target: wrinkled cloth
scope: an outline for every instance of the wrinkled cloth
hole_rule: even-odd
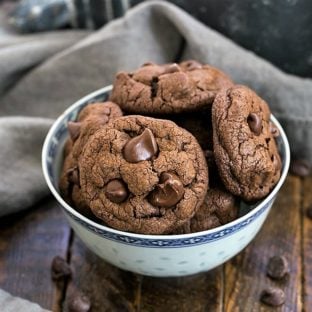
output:
[[[18,297],[14,297],[8,293],[0,289],[0,304],[1,312],[49,312],[49,310],[44,309],[39,306],[38,304],[32,303],[30,301],[19,298]]]
[[[312,81],[285,74],[268,62],[247,51],[213,30],[208,28],[183,11],[172,5],[164,2],[149,1],[132,9],[121,19],[113,21],[98,31],[91,33],[87,31],[63,31],[36,35],[7,37],[0,42],[0,205],[0,216],[31,207],[34,203],[49,193],[41,171],[41,148],[46,134],[54,119],[76,100],[90,92],[112,83],[116,72],[120,70],[131,70],[148,61],[162,63],[193,59],[218,67],[232,77],[235,82],[248,85],[267,101],[276,117],[280,120],[288,135],[293,156],[312,161]],[[36,306],[24,302],[25,307],[19,310],[20,300],[16,301],[16,307],[10,310],[11,296],[0,291],[0,307],[6,301],[6,311],[43,311]]]
[[[266,61],[239,46],[215,31],[208,28],[174,5],[164,2],[148,1],[129,11],[124,18],[113,21],[98,31],[91,33],[84,31],[69,31],[17,37],[0,43],[0,175],[7,177],[0,180],[0,216],[29,207],[36,201],[49,193],[41,172],[40,151],[45,136],[51,123],[51,119],[55,118],[76,100],[90,92],[112,83],[116,72],[120,70],[132,70],[147,61],[162,63],[192,59],[211,64],[226,72],[237,83],[248,85],[267,101],[276,117],[281,121],[288,135],[293,155],[312,161],[312,81],[285,74]]]

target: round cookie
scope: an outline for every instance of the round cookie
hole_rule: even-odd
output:
[[[185,61],[179,65],[175,63],[171,64],[159,65],[148,62],[134,72],[120,72],[117,74],[111,96],[111,100],[119,104],[122,109],[132,113],[176,113],[199,110],[203,107],[211,105],[217,92],[222,89],[232,86],[233,84],[229,77],[219,70],[209,65],[203,65],[195,61]]]
[[[163,234],[172,232],[176,228],[181,226],[191,218],[202,203],[207,190],[208,178],[208,170],[202,150],[194,137],[188,132],[171,121],[133,115],[119,118],[97,131],[88,141],[79,160],[80,180],[83,195],[94,214],[110,226],[117,229],[132,232],[147,234]]]
[[[111,102],[106,102],[100,103],[89,104],[81,110],[78,116],[77,122],[68,122],[68,128],[70,136],[66,142],[64,148],[64,162],[59,184],[60,190],[63,197],[67,202],[75,207],[77,211],[88,217],[91,217],[91,211],[81,194],[80,187],[78,164],[78,159],[81,153],[83,147],[90,136],[101,127],[109,122],[109,121],[123,115],[118,105]]]
[[[183,226],[177,230],[174,234],[182,234],[193,233],[203,231],[217,227],[225,224],[235,220],[238,216],[239,207],[238,202],[235,197],[230,193],[223,189],[219,188],[212,188],[207,191],[204,202],[192,218]]]
[[[212,107],[213,141],[215,160],[218,167],[221,178],[226,188],[235,195],[239,196],[246,201],[253,201],[258,200],[266,196],[278,181],[280,177],[281,165],[281,161],[270,123],[270,111],[267,103],[263,100],[252,90],[244,86],[237,85],[227,90],[221,91],[216,97]]]

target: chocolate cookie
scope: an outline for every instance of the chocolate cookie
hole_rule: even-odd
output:
[[[78,166],[78,159],[81,153],[83,147],[90,136],[97,130],[109,122],[109,121],[122,115],[120,108],[115,103],[109,102],[102,103],[89,104],[81,110],[78,116],[77,122],[68,122],[68,129],[70,136],[65,144],[64,151],[64,162],[59,185],[61,193],[65,200],[76,208],[78,212],[79,212],[86,216],[91,217],[91,212],[89,208],[81,194],[80,187],[80,182]]]
[[[97,131],[88,141],[79,160],[80,180],[83,195],[95,215],[113,228],[133,232],[147,234],[163,234],[171,232],[191,218],[202,203],[207,190],[208,178],[208,170],[202,150],[194,137],[188,132],[171,121],[133,115],[119,118]]]
[[[77,122],[68,122],[68,128],[71,138],[73,142],[73,151],[72,151],[74,158],[78,158],[81,153],[84,146],[89,137],[95,133],[99,128],[107,124],[109,121],[122,116],[123,114],[119,106],[112,102],[106,102],[102,103],[97,103],[89,104],[80,111]]]
[[[79,177],[78,164],[77,160],[73,158],[73,156],[70,152],[64,160],[62,172],[59,185],[62,197],[64,198],[66,202],[73,206],[77,211],[85,216],[90,217],[91,215],[91,211],[81,194]]]
[[[117,74],[111,96],[111,100],[119,104],[122,109],[132,113],[176,113],[186,111],[194,111],[212,104],[216,94],[221,89],[230,87],[234,83],[223,72],[209,65],[203,65],[195,61],[185,61],[179,65],[175,63],[171,64],[159,65],[151,63],[146,63],[140,68],[133,72],[121,72]]]
[[[221,91],[216,97],[212,107],[213,140],[215,160],[219,170],[219,173],[226,188],[235,195],[239,196],[246,201],[253,201],[258,200],[266,196],[278,181],[280,177],[281,167],[281,162],[274,137],[276,134],[270,123],[270,111],[267,103],[263,100],[252,90],[244,86],[237,85],[227,90]]]
[[[197,140],[203,150],[212,149],[213,147],[213,137],[211,117],[211,109],[204,109],[199,112],[194,112],[175,114],[171,114],[161,115],[163,119],[168,119],[174,122],[179,126],[185,129],[191,133]]]
[[[188,222],[173,234],[180,234],[193,233],[203,231],[217,227],[225,224],[235,220],[238,216],[239,207],[237,199],[233,195],[227,191],[223,189],[217,188],[212,188],[207,191],[204,202],[195,214]]]

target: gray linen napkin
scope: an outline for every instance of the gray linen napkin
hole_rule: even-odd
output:
[[[37,304],[29,302],[31,301],[26,300],[16,297],[11,296],[10,294],[0,289],[0,304],[1,312],[50,312],[47,310],[42,308]]]
[[[312,81],[285,74],[266,61],[247,51],[213,30],[206,27],[178,8],[166,2],[148,1],[129,11],[124,18],[112,22],[98,31],[91,34],[79,31],[70,31],[27,36],[10,39],[0,43],[0,174],[0,216],[30,207],[35,201],[49,194],[41,172],[40,152],[44,137],[53,119],[80,97],[96,89],[112,83],[115,73],[119,70],[132,70],[148,60],[161,63],[191,58],[219,67],[227,73],[238,83],[246,84],[257,91],[270,105],[274,113],[284,126],[289,138],[293,155],[312,161],[312,106],[310,102],[312,95]]]
[[[6,174],[6,179],[0,181],[0,215],[26,208],[48,193],[40,168],[40,148],[51,121],[36,118],[55,118],[67,107],[82,96],[96,89],[112,83],[115,74],[119,69],[131,70],[149,60],[160,63],[192,58],[219,67],[231,76],[236,82],[248,85],[257,91],[270,105],[274,113],[284,126],[289,138],[293,155],[312,161],[312,106],[310,102],[312,95],[312,81],[285,74],[266,61],[247,51],[213,30],[208,28],[175,6],[164,2],[148,1],[129,11],[124,18],[112,22],[98,31],[90,34],[80,31],[69,31],[20,37],[0,44],[0,172]],[[15,119],[8,119],[8,116],[22,116],[13,124]],[[33,149],[29,149],[30,139]],[[27,136],[24,130],[27,123]],[[20,163],[17,169],[15,163]]]

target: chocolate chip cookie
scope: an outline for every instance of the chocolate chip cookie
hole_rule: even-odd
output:
[[[229,77],[219,70],[209,65],[203,65],[195,61],[186,61],[179,64],[174,63],[162,65],[147,63],[140,68],[133,72],[120,72],[117,74],[111,96],[111,100],[119,104],[122,109],[132,113],[179,113],[185,111],[194,111],[207,106],[211,105],[217,92],[224,88],[228,88],[233,84]]]
[[[188,132],[171,121],[133,115],[119,118],[97,131],[87,142],[79,159],[80,179],[81,188],[84,197],[94,214],[108,225],[114,228],[126,231],[147,234],[161,234],[170,233],[190,219],[203,202],[207,190],[208,178],[208,170],[202,150],[194,137]]]
[[[211,109],[204,109],[199,112],[192,112],[176,114],[166,114],[161,115],[161,118],[168,119],[174,122],[179,126],[185,129],[191,133],[197,140],[203,150],[207,150],[207,149],[211,150],[213,147],[213,137],[212,130],[211,113]]]
[[[71,138],[73,142],[73,149],[72,151],[74,158],[78,158],[82,151],[82,149],[90,136],[101,127],[105,125],[110,121],[123,115],[122,111],[118,105],[112,102],[106,102],[102,103],[95,103],[89,104],[80,111],[77,122],[68,122],[68,128]]]
[[[182,234],[193,233],[203,231],[217,227],[225,224],[235,220],[238,216],[239,207],[237,199],[232,194],[225,190],[220,188],[212,188],[207,191],[204,202],[198,210],[193,217],[173,234]]]
[[[89,137],[97,130],[109,122],[109,121],[123,115],[118,105],[111,102],[105,102],[103,103],[99,103],[89,104],[81,110],[78,116],[77,122],[69,122],[68,124],[69,138],[65,144],[64,151],[64,161],[59,186],[62,195],[67,202],[72,205],[81,213],[89,217],[91,216],[91,212],[89,208],[81,194],[80,187],[80,182],[78,164],[78,159],[85,144]]]
[[[238,85],[220,92],[216,97],[212,107],[213,141],[215,159],[220,175],[225,186],[229,191],[235,195],[239,196],[246,201],[253,201],[258,200],[266,196],[278,181],[280,177],[281,167],[281,160],[279,155],[274,137],[276,134],[270,123],[270,110],[266,102],[259,97],[255,92],[244,86]]]

